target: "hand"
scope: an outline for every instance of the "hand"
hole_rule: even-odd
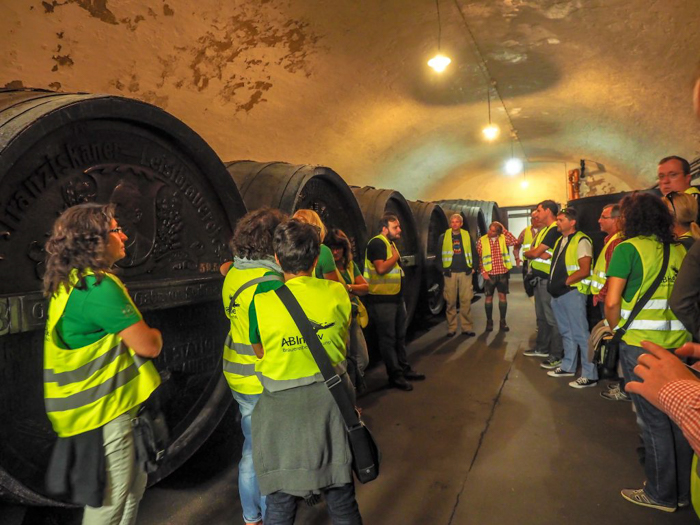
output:
[[[391,247],[392,253],[392,257],[395,257],[397,260],[399,257],[399,253],[395,245],[392,243]]]
[[[627,383],[625,388],[627,392],[641,395],[659,409],[663,410],[659,398],[660,391],[671,382],[679,380],[691,380],[698,381],[691,371],[687,369],[684,363],[669,351],[654,343],[647,341],[642,341],[641,346],[650,353],[639,356],[637,365],[633,372],[641,378],[644,382],[632,381]]]
[[[482,274],[485,280],[487,281],[491,281],[490,276],[487,274]]]
[[[520,266],[521,264],[521,259],[518,257],[517,256],[515,260],[516,262],[516,266]]]
[[[696,343],[688,342],[676,349],[675,354],[684,357],[691,357],[695,358],[700,359],[700,344]]]

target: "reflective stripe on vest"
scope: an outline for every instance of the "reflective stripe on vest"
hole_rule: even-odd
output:
[[[479,240],[481,247],[481,263],[485,272],[489,273],[492,269],[492,256],[490,246],[490,240],[488,236],[484,235]],[[498,239],[499,243],[499,247],[505,268],[508,270],[512,269],[512,264],[510,260],[509,251],[505,241],[505,235],[499,235]]]
[[[145,401],[160,383],[160,377],[151,360],[140,357],[125,345],[117,334],[108,334],[92,344],[76,349],[62,349],[56,326],[63,314],[69,298],[74,289],[61,286],[50,300],[44,343],[44,395],[47,414],[56,433],[61,437],[68,437],[99,428]],[[121,281],[111,274],[105,274],[105,279],[111,279],[128,295]],[[70,278],[73,285],[77,282],[77,270],[73,270]],[[94,274],[88,270],[87,275]]]
[[[669,307],[668,303],[678,271],[686,254],[685,248],[680,245],[671,244],[669,262],[665,277],[651,298],[634,319],[622,338],[628,345],[641,346],[641,341],[648,340],[668,349],[679,347],[690,339],[690,335]],[[628,244],[632,245],[638,253],[642,265],[643,275],[642,283],[631,301],[626,301],[623,294],[621,308],[621,317],[618,328],[624,325],[636,303],[656,279],[663,260],[663,245],[654,237],[639,236],[624,241],[619,245]]]
[[[264,356],[254,364],[256,372],[265,389],[274,392],[311,384],[323,381],[323,377],[296,324],[276,293],[257,294],[254,299]],[[345,287],[338,282],[305,277],[297,277],[286,282],[286,285],[298,301],[314,327],[334,367],[339,374],[345,372],[346,345],[351,313],[351,304]]]
[[[223,372],[229,386],[233,391],[243,394],[252,395],[262,393],[263,387],[255,372],[255,364],[258,359],[250,342],[249,329],[249,311],[258,283],[283,280],[282,275],[264,275],[271,271],[267,268],[237,269],[233,266],[227,274],[222,290],[222,296],[225,312],[230,321],[230,328],[224,344],[223,353]]]
[[[531,261],[530,266],[533,270],[538,270],[549,275],[551,266],[553,250],[551,246],[546,252],[550,255],[550,259],[544,259],[540,257],[536,258]],[[533,242],[532,250],[533,249],[537,248],[543,241],[548,232],[553,228],[556,227],[556,222],[552,222],[549,226],[543,229],[538,233]]]
[[[570,276],[580,269],[578,257],[578,246],[581,240],[585,238],[592,244],[591,238],[582,232],[578,231],[571,236],[565,249],[564,258],[564,262],[566,269],[567,275]],[[573,286],[580,292],[585,295],[590,294],[591,282],[591,277],[583,279]],[[560,237],[556,242],[552,252],[556,254],[559,246],[563,237]]]
[[[622,236],[622,232],[617,232],[612,236],[604,246],[597,259],[593,268],[591,280],[591,291],[593,295],[599,294],[607,280],[607,271],[608,261],[606,261],[605,255],[610,245]]]
[[[447,229],[444,235],[442,246],[442,264],[443,268],[449,268],[452,264],[454,252],[452,237],[452,229]],[[471,248],[471,240],[469,232],[462,229],[460,229],[463,250],[468,268],[473,268],[473,256]]]
[[[372,261],[369,261],[366,251],[365,258],[365,266],[363,274],[369,285],[369,294],[374,295],[395,295],[399,293],[401,289],[401,278],[403,275],[403,271],[397,261],[388,273],[381,275],[377,272]],[[370,242],[375,239],[379,239],[385,244],[386,250],[386,261],[392,256],[391,244],[386,237],[380,234],[372,238]]]

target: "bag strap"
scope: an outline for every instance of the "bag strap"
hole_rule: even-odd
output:
[[[248,288],[255,285],[259,284],[263,282],[277,281],[281,281],[284,279],[278,275],[265,275],[246,282],[240,287],[237,290],[230,300],[230,302],[235,302],[236,298],[244,291]]]
[[[351,400],[332,364],[316,333],[298,301],[286,285],[274,291],[286,308],[300,331],[323,377],[328,388],[339,408],[348,432],[361,426],[357,413]]]
[[[654,281],[641,298],[637,301],[624,325],[616,330],[612,340],[616,342],[621,340],[627,329],[655,292],[665,276],[670,257],[670,244],[664,242],[663,249],[663,262],[659,273]]]

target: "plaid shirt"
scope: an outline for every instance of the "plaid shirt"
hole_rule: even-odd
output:
[[[613,252],[616,246],[625,240],[621,235],[616,240],[611,243],[608,247],[604,255],[606,262],[606,273],[609,266]],[[603,287],[597,295],[593,295],[593,305],[597,306],[599,302],[604,304],[608,289],[608,284],[607,279]],[[604,238],[604,244],[607,243],[614,234],[610,234]]]
[[[483,264],[480,264],[480,272],[485,279],[488,275],[500,275],[508,272],[504,264],[499,244],[499,237],[489,238],[492,261],[492,270],[488,273],[484,271]],[[505,241],[507,247],[513,246],[517,243],[517,239],[508,231],[504,230]],[[476,243],[477,250],[480,258],[482,254],[481,241]]]
[[[695,452],[700,456],[700,383],[692,380],[678,380],[670,383],[663,387],[659,393],[659,399],[662,409],[679,427]]]

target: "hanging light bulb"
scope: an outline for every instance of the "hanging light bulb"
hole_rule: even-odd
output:
[[[507,174],[513,176],[517,175],[521,172],[523,168],[523,164],[522,160],[516,157],[512,157],[506,162],[505,169]]]
[[[441,21],[439,7],[439,0],[436,0],[436,5],[438,20],[438,53],[426,63],[437,72],[442,73],[447,67],[451,62],[450,58],[441,54],[440,50],[441,42]]]
[[[451,62],[450,58],[438,53],[435,57],[432,58],[427,62],[429,66],[439,73],[443,72]]]
[[[497,138],[500,132],[499,127],[491,122],[490,94],[490,85],[487,90],[488,113],[489,119],[489,123],[482,131],[487,141],[491,142]]]
[[[524,179],[521,182],[521,187],[522,189],[526,189],[529,185],[528,181]]]

